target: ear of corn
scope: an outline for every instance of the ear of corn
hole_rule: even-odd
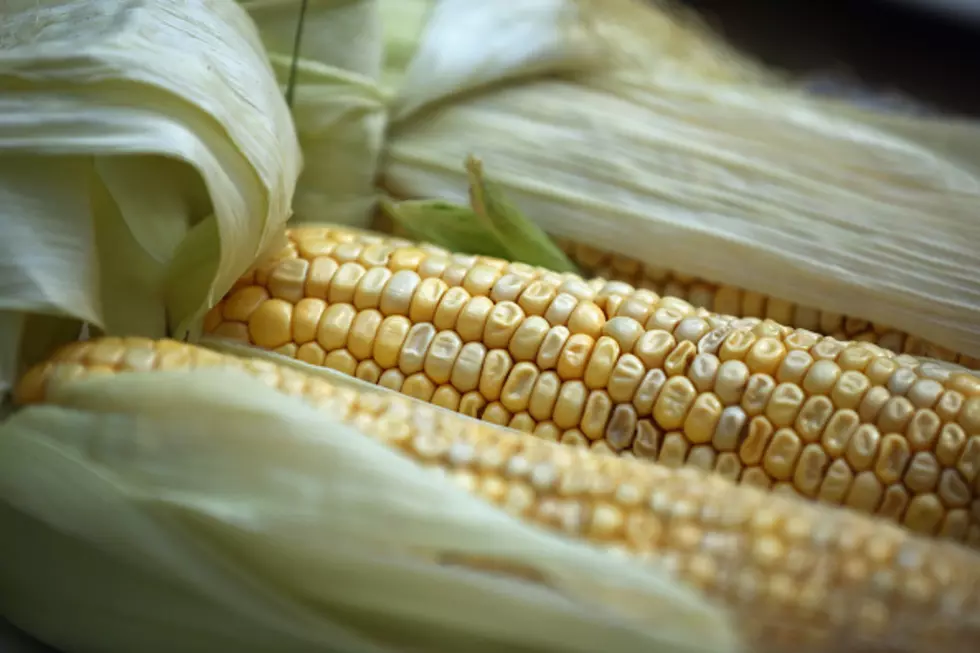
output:
[[[884,650],[914,653],[938,650],[967,653],[980,636],[980,556],[962,547],[920,537],[881,521],[743,487],[693,469],[676,470],[622,458],[604,457],[479,422],[384,391],[360,392],[339,381],[307,374],[266,361],[241,359],[173,342],[103,340],[70,346],[26,378],[19,392],[20,402],[112,413],[140,394],[155,370],[230,369],[243,372],[382,443],[426,469],[437,471],[468,492],[527,522],[625,554],[639,572],[648,564],[664,568],[730,610],[746,650],[766,652],[807,652]],[[190,402],[200,385],[185,375],[163,384],[172,399],[154,404],[145,419],[171,414],[174,403]],[[286,436],[264,437],[268,451],[291,445],[294,428],[285,421]],[[262,413],[260,404],[241,403],[237,429]],[[109,460],[139,443],[122,436]],[[166,461],[168,436],[148,440]],[[235,390],[212,385],[218,406]],[[316,429],[296,407],[298,427]],[[342,435],[309,436],[312,442]],[[178,447],[191,445],[174,433]],[[106,351],[119,352],[107,365]],[[508,545],[497,538],[492,548]],[[331,469],[348,463],[338,459]]]
[[[511,517],[462,482],[478,471],[462,462],[446,463],[443,446],[458,436],[464,449],[473,430],[489,447],[497,444],[486,427],[452,414],[447,423],[437,410],[397,396],[388,404],[378,388],[364,395],[348,387],[260,360],[243,360],[175,342],[102,339],[69,347],[25,381],[18,396],[28,404],[0,427],[0,531],[17,535],[0,543],[0,607],[7,618],[65,650],[97,650],[101,653],[242,652],[396,651],[590,653],[604,648],[633,653],[740,653],[724,612],[657,567],[599,550],[585,541]],[[515,502],[534,499],[528,488],[495,468],[487,472],[488,484],[514,488]],[[505,466],[513,452],[506,442],[498,451]],[[115,364],[106,360],[108,350],[120,354]]]
[[[256,269],[209,315],[206,330],[316,365],[327,367],[443,407],[552,440],[659,461],[670,466],[690,465],[714,471],[730,479],[885,516],[914,530],[980,545],[980,380],[957,366],[896,355],[867,342],[849,343],[760,319],[739,319],[695,309],[690,303],[616,282],[595,282],[492,259],[452,255],[437,248],[355,232],[312,226],[290,232],[291,245],[281,256]]]

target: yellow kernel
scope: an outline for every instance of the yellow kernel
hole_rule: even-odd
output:
[[[980,435],[972,435],[966,442],[961,452],[957,463],[956,468],[969,483],[974,483],[980,476]]]
[[[644,325],[645,331],[658,330],[667,331],[673,335],[674,330],[686,316],[686,314],[667,308],[657,308]]]
[[[533,435],[538,438],[554,442],[558,442],[561,435],[560,429],[551,421],[543,421],[537,423],[533,430]]]
[[[637,424],[636,432],[632,447],[632,451],[638,458],[657,459],[659,456],[661,441],[663,434],[650,419],[640,419]]]
[[[521,295],[518,301],[519,306],[523,309],[526,315],[532,315],[543,316],[557,294],[557,289],[554,285],[540,280],[531,282]]]
[[[406,376],[423,371],[425,358],[429,348],[436,334],[436,328],[430,323],[419,323],[412,326],[408,333],[399,355],[398,364],[399,368]]]
[[[406,315],[414,323],[435,321],[436,312],[449,288],[441,279],[432,277],[423,279],[410,270],[403,270],[394,275],[386,288],[379,305],[383,313],[389,314]],[[443,313],[451,314],[451,325],[439,327],[453,329],[461,302],[453,313],[455,306],[451,299]],[[457,289],[452,298],[468,297],[462,289]],[[389,289],[394,280],[395,289]]]
[[[348,337],[347,348],[356,359],[363,360],[371,357],[377,337],[378,332],[383,319],[379,311],[372,309],[359,312],[353,322]]]
[[[510,340],[508,348],[515,361],[533,361],[538,355],[550,327],[546,320],[538,316],[531,316],[522,320]]]
[[[967,440],[966,432],[957,424],[944,424],[940,432],[936,448],[937,457],[944,466],[951,467],[955,465],[961,453],[965,448]]]
[[[912,456],[904,475],[903,482],[906,487],[917,494],[931,491],[937,487],[941,472],[941,468],[937,460],[931,453],[919,452]]]
[[[683,466],[686,461],[690,448],[690,443],[685,439],[681,433],[674,432],[665,434],[661,445],[658,462],[668,467],[677,468]]]
[[[401,392],[406,395],[428,403],[431,400],[435,392],[436,386],[423,372],[417,372],[407,376],[402,386]]]
[[[776,383],[769,375],[763,374],[754,374],[750,377],[742,396],[741,406],[748,416],[753,416],[758,415],[765,410],[776,387]]]
[[[461,392],[469,392],[478,388],[483,367],[487,353],[487,349],[482,343],[472,342],[463,345],[457,357],[451,373],[450,383]]]
[[[773,391],[766,406],[765,415],[775,427],[780,428],[791,426],[796,420],[806,396],[802,389],[794,384],[779,384]]]
[[[490,312],[486,322],[482,340],[488,348],[508,348],[509,345],[517,330],[524,320],[524,312],[516,303],[505,301],[495,304]]]
[[[640,339],[646,333],[642,325],[637,321],[627,317],[613,317],[602,326],[602,334],[607,337],[611,338],[618,343],[622,351],[631,351]]]
[[[507,301],[517,302],[521,294],[527,286],[527,280],[520,275],[510,273],[502,275],[495,283],[490,292],[490,297],[494,302]]]
[[[662,330],[652,330],[647,332],[638,339],[632,351],[640,359],[647,369],[661,368],[670,352],[674,349],[676,342],[672,334]]]
[[[740,406],[727,406],[721,413],[711,439],[712,444],[716,450],[733,452],[737,450],[749,418]]]
[[[389,369],[382,373],[381,377],[379,378],[378,385],[385,388],[396,391],[400,391],[404,383],[405,378],[401,371],[396,368],[392,369]]]
[[[751,372],[773,375],[779,367],[787,353],[784,345],[777,338],[766,337],[758,340],[747,354],[745,361]]]
[[[697,355],[697,347],[693,342],[687,341],[680,341],[664,362],[664,370],[668,376],[673,376],[684,375],[688,373],[689,366]]]
[[[378,330],[373,349],[372,356],[379,365],[385,369],[393,368],[397,365],[401,350],[407,338],[412,325],[406,317],[399,315],[395,315],[384,318]]]
[[[532,433],[536,427],[536,423],[527,412],[521,412],[523,413],[514,414],[508,425],[509,428],[526,433]]]
[[[917,379],[906,395],[915,407],[922,409],[930,409],[934,407],[939,400],[945,390],[942,384],[935,380],[931,379]]]
[[[837,362],[842,370],[863,373],[875,356],[870,350],[863,346],[849,346],[838,357]]]
[[[391,271],[384,267],[371,267],[367,271],[358,284],[353,297],[353,304],[358,310],[377,309],[381,302],[386,285],[392,276]]]
[[[579,301],[572,311],[568,319],[567,324],[570,333],[575,334],[579,333],[587,335],[593,338],[598,338],[602,332],[603,326],[605,322],[605,315],[597,305],[590,301]],[[563,292],[560,296],[572,296]]]
[[[922,533],[935,534],[939,528],[945,515],[945,509],[938,497],[934,494],[921,494],[911,500],[905,513],[903,522],[911,531]]]
[[[604,388],[609,384],[612,373],[620,354],[620,345],[612,338],[602,335],[596,342],[583,374],[586,385],[591,389]],[[559,363],[559,373],[561,373],[561,363]]]
[[[318,343],[314,342],[308,342],[299,347],[295,356],[299,360],[315,366],[322,366],[326,355],[326,353]]]
[[[802,450],[802,444],[797,434],[790,429],[780,428],[773,436],[766,450],[763,463],[764,470],[773,478],[782,481],[787,481],[792,478],[796,464]]]
[[[485,358],[480,377],[479,391],[490,403],[498,400],[504,384],[512,366],[512,360],[507,350],[495,349],[488,352]]]
[[[917,451],[932,449],[936,442],[942,424],[938,415],[930,410],[920,409],[915,412],[907,427],[906,435],[912,450]]]
[[[570,339],[570,334],[567,328],[563,326],[557,326],[549,329],[544,338],[536,358],[536,363],[541,370],[550,370],[557,367],[561,354],[565,347],[566,343]]]
[[[476,342],[482,340],[489,316],[494,307],[493,303],[488,297],[482,296],[470,298],[459,314],[455,328],[464,342]]]
[[[478,418],[483,411],[487,403],[486,399],[477,391],[465,392],[461,398],[458,410],[461,414],[474,418]]]
[[[841,376],[841,370],[835,362],[828,360],[820,360],[815,362],[810,368],[803,381],[802,385],[805,392],[812,395],[824,395],[829,394],[836,385]]]
[[[831,400],[840,409],[856,409],[861,403],[865,395],[871,387],[870,380],[861,372],[850,370],[842,372],[830,394]]]
[[[539,421],[551,419],[561,386],[561,381],[556,373],[552,371],[540,372],[536,380],[529,399],[528,409],[530,414]]]
[[[860,424],[860,418],[854,410],[839,410],[832,415],[821,435],[821,444],[828,454],[835,458],[841,457],[847,448],[852,436]]]
[[[435,327],[441,330],[455,330],[459,316],[471,299],[468,293],[462,287],[451,287],[442,294],[434,313],[431,321]],[[422,305],[418,308],[419,313],[428,311],[429,301],[420,299],[413,300],[413,307],[410,317],[415,314],[414,304],[419,300]]]
[[[891,399],[891,395],[886,388],[879,386],[874,386],[865,394],[857,410],[863,422],[875,422],[884,405]]]
[[[637,411],[638,415],[644,417],[652,413],[655,405],[663,386],[667,379],[666,374],[661,369],[650,369],[644,376],[633,398],[633,404]]]
[[[749,368],[740,360],[729,360],[720,364],[715,380],[714,389],[720,400],[727,405],[736,404],[740,402],[748,384],[750,375]]]
[[[575,380],[563,383],[558,395],[554,411],[553,420],[559,428],[568,429],[578,426],[585,408],[588,392],[583,382]]]
[[[752,466],[760,464],[774,432],[774,428],[766,418],[761,416],[755,416],[749,422],[746,436],[739,449],[739,457],[746,466]]]
[[[882,356],[873,359],[864,372],[874,386],[884,386],[892,375],[899,367],[895,360]]]
[[[310,265],[304,258],[289,258],[280,260],[269,276],[268,287],[271,296],[294,304],[304,297],[304,289]]]
[[[580,379],[584,377],[585,368],[588,362],[595,343],[590,336],[583,334],[573,334],[568,339],[559,357],[557,365],[557,371],[562,380],[575,379]]]
[[[460,393],[451,385],[445,384],[438,387],[433,394],[431,401],[433,405],[441,407],[451,411],[457,411],[459,407],[461,399]]]
[[[248,325],[237,322],[223,322],[216,327],[209,330],[210,333],[220,337],[239,341],[245,343],[249,343],[249,332]]]
[[[881,483],[872,471],[864,471],[857,474],[851,484],[844,501],[845,505],[866,513],[876,513],[883,499],[884,489]]]
[[[462,349],[463,343],[459,335],[453,331],[442,331],[435,335],[427,351],[423,366],[424,373],[436,384],[444,384],[449,382],[458,357]]]
[[[699,444],[711,442],[723,411],[723,405],[716,395],[712,393],[701,393],[695,400],[683,424],[683,429],[686,436],[692,443]]]
[[[938,486],[938,493],[945,505],[954,508],[967,508],[974,499],[973,493],[964,478],[954,469],[944,469],[940,475]]]
[[[318,256],[312,260],[307,277],[305,288],[305,296],[323,299],[328,298],[329,292],[330,284],[334,276],[339,268],[339,264],[334,260],[326,256]]]
[[[356,288],[366,271],[360,264],[352,262],[348,262],[342,264],[334,275],[330,285],[328,296],[328,303],[335,304],[343,303],[348,304],[352,303]]]
[[[601,390],[593,390],[589,394],[580,423],[580,429],[591,441],[599,440],[603,437],[612,409],[612,403],[607,393]]]
[[[499,401],[511,412],[516,413],[527,410],[530,403],[532,393],[539,376],[539,369],[530,362],[519,362],[512,369],[503,387]]]
[[[292,340],[299,345],[311,342],[315,340],[319,323],[327,307],[323,300],[314,298],[305,298],[296,303],[293,313]]]
[[[484,296],[489,298],[490,291],[501,275],[498,270],[485,264],[476,264],[466,274],[461,285],[469,292],[471,296]]]
[[[377,384],[383,371],[376,362],[372,360],[363,360],[357,365],[354,376],[359,379],[373,384]]]
[[[632,444],[637,425],[637,416],[635,408],[628,404],[618,404],[613,407],[611,416],[605,432],[605,439],[615,451],[621,451],[629,448]]]
[[[668,379],[659,394],[654,407],[654,418],[659,426],[665,430],[674,430],[682,427],[689,411],[697,396],[697,392],[690,380],[685,377],[676,376]]]
[[[811,443],[804,447],[801,454],[792,479],[795,489],[805,496],[813,498],[817,496],[824,478],[825,471],[830,464],[830,459],[825,451],[816,443]]]
[[[941,396],[935,407],[935,411],[943,422],[955,422],[965,402],[965,397],[958,392],[946,390]]]
[[[396,249],[391,255],[389,261],[389,268],[394,271],[411,270],[416,270],[427,257],[425,252],[420,249],[412,247]]]
[[[352,375],[355,373],[358,361],[345,349],[336,349],[326,354],[323,365],[328,368],[333,369],[348,375]]]
[[[270,298],[268,291],[264,288],[259,286],[246,286],[231,293],[221,304],[221,314],[226,320],[230,320],[247,323],[252,314],[264,303]]]
[[[718,354],[720,360],[724,362],[730,360],[740,360],[744,361],[755,344],[757,339],[755,335],[749,330],[741,329],[737,329],[732,331],[721,347]]]
[[[562,444],[574,447],[586,448],[590,445],[590,441],[577,429],[571,429],[563,432],[559,440]]]
[[[441,277],[445,272],[451,262],[450,258],[443,253],[439,252],[427,256],[419,262],[417,267],[401,269],[414,269],[423,280],[431,278],[438,279],[442,281]],[[391,267],[390,261],[388,266]]]
[[[900,396],[895,396],[888,400],[882,408],[877,417],[877,425],[880,431],[885,432],[900,433],[904,432],[908,424],[914,415],[915,409],[911,402],[905,397]]]
[[[834,413],[834,406],[830,399],[824,396],[813,396],[806,400],[795,421],[794,428],[805,443],[813,443],[819,440],[824,429]]]
[[[869,470],[876,457],[881,443],[881,434],[875,426],[868,424],[860,424],[849,440],[845,456],[851,467],[856,471]]]
[[[293,304],[280,299],[270,299],[259,306],[249,318],[248,327],[250,339],[256,345],[263,348],[273,349],[290,342],[292,334],[292,322]]]
[[[854,479],[854,474],[846,462],[842,459],[836,459],[827,469],[817,495],[819,501],[838,505],[843,503],[849,491]]]

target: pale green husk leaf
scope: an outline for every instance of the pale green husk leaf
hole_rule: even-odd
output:
[[[256,31],[248,16],[232,1],[174,3],[161,0],[106,0],[102,2],[15,0],[4,3],[0,40],[0,333],[21,332],[21,340],[3,339],[0,357],[0,394],[22,366],[20,347],[47,350],[55,342],[72,338],[83,321],[105,332],[154,336],[192,332],[202,316],[263,253],[279,245],[301,160],[291,120]],[[30,315],[65,321],[71,329],[26,330],[18,326]]]
[[[384,33],[377,0],[309,0],[305,14],[293,94],[292,114],[303,151],[306,165],[299,179],[294,200],[294,222],[331,222],[365,227],[374,213],[378,198],[375,182],[387,126],[387,96],[380,83],[384,52]],[[283,92],[287,92],[301,0],[241,0],[240,4],[248,11],[258,27]]]
[[[365,651],[441,651],[682,652],[727,653],[737,648],[725,617],[656,569],[523,524],[464,492],[448,480],[290,397],[230,369],[124,375],[57,384],[52,389],[51,404],[26,407],[0,427],[0,529],[17,536],[0,538],[0,609],[15,625],[64,650],[110,653],[163,653]],[[495,560],[523,573],[492,572],[458,562],[464,559]]]

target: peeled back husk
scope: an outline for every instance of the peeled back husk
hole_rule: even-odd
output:
[[[881,114],[809,96],[721,45],[719,39],[663,4],[623,1],[561,3],[578,13],[580,30],[603,56],[573,72],[558,65],[535,69],[533,76],[513,76],[517,63],[488,53],[538,51],[546,45],[556,48],[554,30],[480,29],[500,22],[511,5],[481,3],[478,9],[447,0],[443,4],[471,13],[474,21],[428,21],[415,57],[406,67],[413,75],[392,106],[404,108],[392,123],[380,178],[386,189],[402,199],[438,197],[460,203],[466,200],[467,178],[462,162],[471,155],[481,158],[489,174],[525,214],[550,233],[713,282],[739,287],[824,311],[857,317],[905,331],[960,353],[980,357],[980,223],[974,217],[980,201],[980,150],[966,144],[980,141],[980,129],[973,123]],[[445,87],[441,74],[445,62],[452,62],[458,93]],[[441,92],[417,103],[427,83]],[[469,82],[493,78],[489,87]]]
[[[15,0],[4,4],[0,43],[0,381],[0,395],[34,352],[43,356],[52,343],[76,337],[82,321],[104,332],[158,337],[192,332],[205,312],[261,254],[279,245],[302,159],[289,113],[249,15],[231,1],[173,3],[160,0],[109,0],[94,2]]]
[[[376,652],[615,651],[645,653],[734,653],[734,639],[726,616],[657,569],[525,524],[463,491],[457,485],[298,399],[274,390],[238,370],[200,369],[195,371],[139,373],[61,382],[49,388],[48,403],[24,407],[0,427],[0,529],[17,536],[0,538],[0,611],[17,626],[61,650],[109,653],[318,652],[326,650]],[[481,566],[445,565],[445,560],[479,559],[533,572],[529,575],[500,573]],[[335,383],[358,383],[333,373]]]

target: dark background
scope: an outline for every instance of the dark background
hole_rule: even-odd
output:
[[[980,22],[888,0],[681,0],[685,4],[699,10],[713,27],[723,33],[729,41],[772,66],[800,74],[835,72],[848,74],[877,91],[901,91],[934,107],[955,114],[980,118]]]

